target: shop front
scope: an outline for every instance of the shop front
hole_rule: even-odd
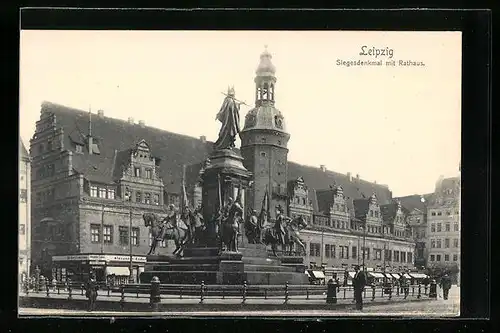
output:
[[[52,259],[53,266],[52,271],[57,280],[61,282],[71,281],[76,282],[86,282],[91,271],[95,273],[98,282],[103,282],[109,285],[117,285],[129,283],[130,276],[132,277],[133,283],[137,283],[139,274],[144,270],[146,256],[132,256],[132,265],[130,265],[130,256],[125,255],[103,254],[78,254],[80,255],[53,256]]]

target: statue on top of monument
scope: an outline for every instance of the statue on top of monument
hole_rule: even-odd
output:
[[[239,116],[240,104],[244,104],[235,99],[235,92],[233,87],[229,87],[228,91],[220,110],[216,117],[222,124],[217,141],[215,143],[215,149],[231,149],[235,147],[235,144],[234,144],[236,136],[240,133],[240,125]]]

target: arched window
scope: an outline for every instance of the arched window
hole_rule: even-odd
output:
[[[264,100],[270,99],[269,98],[269,87],[268,83],[264,83],[263,91],[262,95]]]

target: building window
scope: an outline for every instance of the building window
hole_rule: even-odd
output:
[[[162,239],[160,243],[159,244],[160,247],[163,248],[167,247],[167,243],[165,239]]]
[[[407,255],[407,262],[409,263],[413,263],[413,254],[410,252],[408,252]]]
[[[136,201],[137,203],[141,203],[142,201],[142,193],[138,191],[136,193]]]
[[[442,231],[441,224],[442,223],[437,223],[437,232],[441,232]]]
[[[436,230],[435,225],[433,222],[431,225],[431,232],[435,232]]]
[[[145,203],[147,204],[151,204],[151,193],[145,193]]]
[[[113,189],[108,189],[107,192],[107,198],[110,199],[115,199],[115,190]]]
[[[119,229],[119,239],[120,245],[128,245],[129,243],[129,228],[125,226],[120,226]]]
[[[104,243],[108,244],[112,244],[113,242],[112,233],[113,235],[113,227],[110,225],[105,225],[103,228],[103,239]]]
[[[375,260],[382,260],[382,250],[378,249],[374,249]]]
[[[147,169],[146,168],[145,173],[147,179],[151,179],[152,177],[152,171],[151,169]]]
[[[453,242],[453,246],[454,248],[458,248],[459,244],[459,240],[458,239],[454,239]]]
[[[436,246],[437,248],[441,248],[441,239],[437,239]]]
[[[90,226],[91,236],[91,242],[94,243],[100,243],[100,225],[92,225]]]
[[[445,231],[449,232],[450,230],[450,224],[448,223],[446,223],[445,227]]]
[[[339,258],[344,259],[349,259],[349,247],[347,246],[339,246],[339,249],[340,253]]]
[[[450,255],[446,254],[444,256],[444,261],[449,261],[449,256]]]
[[[358,247],[354,246],[352,248],[352,258],[355,259],[357,258],[357,248]]]
[[[320,251],[321,247],[319,243],[310,243],[310,256],[320,256]]]
[[[159,194],[153,194],[153,201],[154,205],[159,205]]]
[[[441,261],[441,255],[439,254],[437,255],[436,256],[436,261]]]
[[[442,212],[440,210],[437,214],[438,216],[442,216]]]
[[[99,188],[99,197],[102,198],[106,198],[106,189],[104,188]]]
[[[432,239],[431,242],[431,248],[435,248],[436,247],[436,243],[434,239]]]
[[[375,217],[379,218],[377,217],[379,217],[379,212],[377,211],[375,211]]]
[[[97,186],[91,186],[90,189],[90,193],[91,197],[97,197],[98,195],[98,190]]]
[[[453,254],[453,261],[458,261],[458,255],[457,254]]]
[[[434,212],[431,213],[432,216],[436,216],[436,213]]]
[[[25,224],[20,224],[19,227],[19,231],[21,235],[25,235]]]
[[[150,231],[149,233],[148,240],[149,238],[148,246],[152,246],[153,238],[152,234]]]
[[[401,262],[404,263],[406,262],[406,252],[401,252]]]
[[[454,223],[454,231],[457,232],[459,231],[459,224],[458,223]]]
[[[449,248],[450,246],[450,241],[447,237],[444,241],[444,246],[445,248]]]
[[[448,211],[447,210],[446,215],[450,216],[452,214],[450,213],[452,212]]]
[[[430,255],[430,261],[433,261],[431,262],[435,261],[435,255]]]
[[[76,144],[75,147],[75,151],[78,153],[83,153],[83,146],[79,144]]]
[[[139,171],[141,171],[140,168],[136,167],[135,169],[134,167],[134,171],[135,177],[140,177],[141,172]]]
[[[368,248],[362,248],[362,253],[363,257],[361,258],[368,259],[366,260],[370,259],[370,249]]]
[[[330,257],[330,244],[325,244],[325,257],[328,258]]]
[[[392,251],[390,250],[385,249],[384,252],[385,260],[391,261],[392,259]]]
[[[137,246],[139,245],[139,228],[132,228],[131,237],[131,241],[132,245]]]

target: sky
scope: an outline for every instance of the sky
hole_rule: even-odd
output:
[[[146,125],[196,137],[203,135],[209,140],[216,141],[220,125],[215,119],[229,85],[234,86],[237,98],[249,104],[241,106],[240,117],[243,125],[244,116],[255,104],[255,71],[266,45],[276,69],[275,105],[284,115],[287,129],[290,135],[288,160],[317,167],[324,164],[328,170],[357,175],[362,179],[388,185],[394,196],[431,193],[439,176],[457,177],[461,151],[461,32],[282,31],[49,31],[23,30],[20,41],[20,136],[28,148],[43,100],[94,112],[101,109],[108,118],[144,120]],[[393,60],[424,62],[425,66],[385,66],[387,56],[361,56],[362,46],[393,49]],[[337,66],[337,60],[382,60],[383,66]]]

